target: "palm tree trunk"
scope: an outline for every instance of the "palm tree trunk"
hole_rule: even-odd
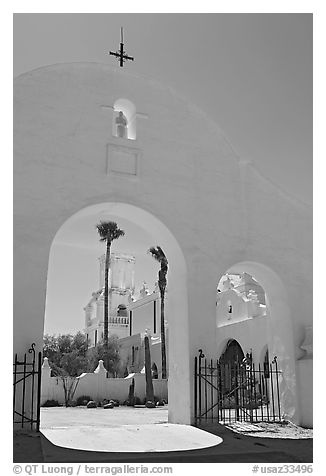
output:
[[[108,302],[109,286],[108,279],[109,275],[110,257],[110,253],[111,241],[107,240],[106,252],[105,271],[105,276],[104,299],[104,333],[103,338],[105,358],[105,366],[108,371],[107,363],[108,357],[108,331],[109,309]]]
[[[166,352],[165,335],[164,308],[165,298],[164,293],[161,293],[161,347],[162,367],[162,379],[166,379],[167,375],[166,362]]]

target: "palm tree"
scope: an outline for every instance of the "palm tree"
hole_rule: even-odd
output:
[[[168,261],[161,247],[157,246],[158,247],[151,247],[148,251],[156,261],[160,262],[160,269],[158,275],[158,284],[160,292],[161,304],[161,345],[162,367],[162,379],[165,379],[167,374],[166,357],[165,332],[164,314],[165,294],[167,281],[166,277],[168,270]]]
[[[111,245],[113,241],[125,235],[125,232],[118,227],[117,223],[109,221],[100,221],[96,228],[100,236],[100,242],[106,242],[106,249],[105,272],[104,301],[104,327],[103,344],[105,356],[105,366],[107,369],[108,345],[108,322],[109,318],[108,303],[108,294],[109,292],[108,279],[110,263],[110,259]]]

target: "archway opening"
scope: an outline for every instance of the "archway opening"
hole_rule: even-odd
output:
[[[158,304],[154,307],[151,295],[158,292],[155,285],[159,268],[156,262],[146,252],[149,246],[161,246],[169,260],[168,283],[166,306],[166,320],[168,367],[168,420],[174,423],[190,423],[190,384],[187,309],[186,272],[185,262],[181,249],[173,236],[166,226],[149,212],[128,204],[120,203],[102,203],[84,209],[69,218],[58,231],[52,244],[49,267],[45,332],[49,332],[50,314],[49,308],[54,299],[60,302],[60,296],[53,299],[53,270],[55,263],[55,249],[57,245],[68,247],[70,251],[66,255],[61,271],[57,272],[57,280],[61,281],[62,288],[68,288],[71,297],[73,288],[72,284],[77,278],[77,286],[83,288],[85,300],[79,302],[80,312],[80,327],[86,329],[87,320],[93,321],[91,316],[81,310],[92,289],[91,285],[86,289],[84,281],[90,274],[97,275],[99,271],[93,261],[99,256],[93,250],[82,265],[72,250],[84,252],[91,234],[95,244],[99,241],[94,226],[101,220],[115,221],[121,226],[132,226],[135,233],[145,234],[148,240],[142,250],[124,249],[123,251],[143,253],[143,259],[152,264],[152,270],[150,276],[155,278],[149,284],[149,292],[143,295],[144,300],[152,302],[151,315],[144,318],[143,331],[151,335],[153,356],[157,369],[154,387],[160,396],[164,398],[164,384],[160,380],[160,366],[158,356],[154,355],[154,349],[159,347],[159,323]],[[125,397],[120,399],[120,403],[127,399],[133,379],[135,383],[135,395],[141,399],[142,395],[141,383],[144,379],[141,362],[144,357],[142,343],[142,332],[137,332],[137,336],[133,335],[120,336],[120,340],[130,341],[127,346],[134,358],[134,366],[138,358],[138,368],[132,368],[130,359],[124,359],[115,375],[106,374],[104,378],[125,379],[127,370],[129,379],[128,385],[123,382]],[[121,326],[122,320],[129,334],[130,328],[130,309],[136,303],[130,295],[128,302],[121,302],[127,289],[123,289],[116,304],[116,316],[112,323]],[[82,393],[96,399],[101,399],[99,394],[89,395],[85,386],[86,378],[79,380],[74,400]],[[64,274],[74,267],[73,261],[79,265],[74,268],[75,279],[70,273],[70,286],[63,286]],[[62,320],[72,321],[62,300],[58,305],[66,317]],[[185,400],[181,405],[179,397],[179,382],[182,381]],[[92,376],[93,380],[101,375],[103,368],[99,365]],[[56,390],[52,390],[52,394],[44,392],[41,398],[50,400]],[[134,329],[136,333],[137,317],[134,312],[132,316]],[[143,281],[144,276],[135,274],[135,280]],[[156,313],[156,329],[151,318]],[[96,328],[97,336],[101,336],[100,328]],[[100,298],[101,292],[96,295],[90,299]],[[149,329],[148,322],[152,321],[153,326]],[[113,390],[108,397],[114,399]],[[86,223],[88,227],[87,232],[83,232]],[[119,277],[120,286],[122,277],[120,272]],[[116,383],[117,391],[120,384]],[[119,249],[114,250],[119,255]],[[141,325],[138,321],[138,331]]]
[[[217,346],[221,349],[221,344],[226,338],[238,340],[241,344],[244,352],[252,354],[252,361],[256,368],[260,365],[262,369],[266,368],[266,378],[268,382],[266,352],[268,348],[269,366],[276,355],[278,366],[281,371],[279,382],[281,412],[284,417],[297,424],[299,418],[296,388],[296,375],[295,352],[290,311],[284,285],[275,271],[261,263],[247,261],[232,265],[219,280],[217,288],[217,305],[216,324],[218,329],[217,338]],[[232,313],[228,312],[232,304]]]

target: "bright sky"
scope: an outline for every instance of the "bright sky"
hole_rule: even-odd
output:
[[[95,226],[100,220],[100,215],[88,216],[74,217],[63,225],[57,234],[51,249],[48,275],[46,313],[45,318],[45,333],[54,334],[69,332],[73,333],[84,328],[84,314],[83,307],[88,303],[92,293],[99,289],[99,270],[98,257],[105,253],[105,244],[101,243]],[[136,292],[141,286],[145,280],[150,290],[152,290],[157,279],[158,265],[146,251],[152,246],[156,246],[150,235],[141,228],[125,219],[112,215],[105,218],[116,222],[125,232],[125,236],[113,242],[111,251],[131,254],[136,257],[135,274],[135,284]]]
[[[171,87],[204,110],[218,123],[241,158],[253,161],[262,173],[299,200],[309,204],[312,200],[312,14],[203,14],[114,14],[110,13],[14,14],[14,76],[47,64],[80,61],[101,62],[117,67],[117,61],[106,53],[119,47],[120,26],[124,27],[125,50],[136,59],[125,66],[128,71],[154,78]],[[98,242],[93,222],[79,224],[85,232],[85,243],[82,248],[74,248],[72,231],[67,229],[61,243],[56,246],[51,262],[59,272],[49,271],[46,331],[51,333],[73,331],[83,326],[83,309],[98,283],[98,267],[96,258],[105,250]],[[137,259],[136,280],[139,285],[144,279],[150,283],[156,279],[157,267],[146,254],[146,248],[156,243],[148,243],[148,238],[132,225],[117,219],[120,226],[128,232],[128,236],[116,242],[116,250],[134,253]],[[76,277],[83,275],[82,280],[77,282]]]
[[[85,61],[102,62],[117,67],[117,60],[107,55],[108,50],[118,50],[120,38],[120,26],[124,27],[125,48],[128,54],[135,57],[135,61],[126,65],[125,70],[154,78],[173,88],[208,113],[220,126],[241,158],[253,161],[264,174],[299,199],[311,203],[312,178],[312,65],[313,27],[312,14],[248,14],[204,14],[141,14],[83,13],[44,14],[14,14],[14,75],[45,65],[63,62]]]

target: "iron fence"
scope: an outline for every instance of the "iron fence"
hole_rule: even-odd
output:
[[[196,425],[210,420],[222,423],[240,422],[281,421],[280,382],[280,377],[282,373],[278,368],[277,357],[275,356],[272,361],[257,366],[247,359],[240,363],[236,362],[232,363],[209,359],[205,358],[204,354],[199,349],[199,357],[195,357],[194,368],[194,419]]]
[[[40,351],[36,359],[35,344],[33,343],[28,351],[28,353],[32,355],[31,361],[28,361],[28,357],[25,352],[23,361],[18,360],[17,354],[15,354],[13,369],[13,419],[14,425],[17,425],[22,428],[28,426],[33,430],[39,431],[40,421],[40,407],[41,385],[41,374],[42,356]]]

